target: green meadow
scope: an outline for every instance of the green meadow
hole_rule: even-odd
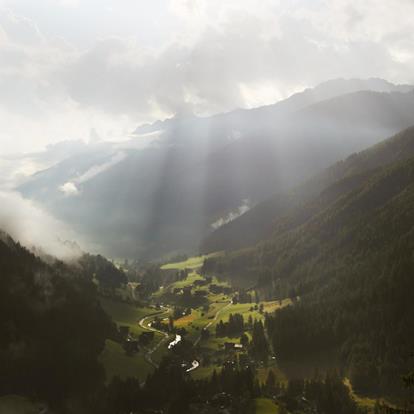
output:
[[[258,414],[278,414],[279,412],[278,406],[274,404],[272,400],[265,398],[258,398],[254,400],[255,408],[255,413]]]
[[[132,356],[127,356],[121,344],[107,339],[104,350],[99,357],[105,368],[107,382],[111,380],[115,375],[121,378],[125,378],[134,376],[144,381],[149,373],[153,371],[153,367],[145,358],[146,349],[141,349],[140,352]],[[118,326],[128,326],[132,335],[137,336],[146,330],[139,325],[139,322],[142,318],[162,312],[149,307],[138,307],[134,305],[105,298],[100,300],[103,308],[112,318]],[[154,332],[154,339],[148,347],[152,347],[164,337],[160,333]],[[162,348],[161,351],[166,352]]]
[[[216,252],[208,255],[204,255],[192,257],[184,261],[174,263],[170,263],[166,264],[161,267],[162,270],[174,270],[195,269],[199,268],[203,265],[204,259],[212,257],[216,257],[223,253],[220,252]]]
[[[109,314],[118,326],[129,326],[131,334],[136,336],[145,331],[139,324],[140,320],[145,317],[154,314],[161,312],[153,308],[147,307],[138,307],[134,305],[114,300],[103,298],[105,299],[101,299],[101,305],[105,312]],[[161,337],[160,334],[155,333],[156,337]]]
[[[105,368],[107,383],[114,377],[117,376],[123,379],[130,377],[137,377],[140,381],[144,381],[149,373],[153,371],[153,366],[147,362],[142,352],[131,356],[126,355],[121,344],[110,340],[107,340],[105,344],[105,348],[100,356],[100,360],[103,364]]]

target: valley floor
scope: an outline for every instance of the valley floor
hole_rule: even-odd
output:
[[[277,357],[270,348],[270,354],[267,361],[252,361],[244,348],[239,351],[229,350],[230,344],[239,344],[241,335],[217,336],[216,331],[218,323],[228,323],[231,315],[240,314],[245,321],[264,321],[266,313],[272,313],[283,307],[293,305],[290,299],[279,301],[262,301],[250,303],[234,303],[234,292],[227,282],[220,281],[215,276],[208,280],[199,273],[204,257],[198,257],[182,262],[165,265],[161,269],[171,271],[188,269],[188,274],[184,279],[172,282],[153,293],[146,306],[139,305],[130,299],[126,300],[102,298],[101,303],[104,309],[113,319],[119,327],[128,326],[131,337],[137,338],[144,332],[154,332],[152,340],[137,352],[128,355],[121,344],[109,339],[101,356],[101,360],[106,370],[107,382],[116,376],[121,378],[136,377],[143,383],[149,374],[157,368],[162,358],[170,352],[168,346],[174,339],[177,332],[193,344],[195,351],[195,359],[183,360],[182,367],[196,380],[210,378],[214,372],[219,373],[223,365],[242,358],[254,367],[255,375],[260,384],[264,385],[271,371],[276,383],[287,385],[287,375],[279,366]],[[184,291],[193,294],[201,287],[206,291],[206,302],[202,306],[188,307],[185,314],[173,320],[173,331],[168,327],[176,306]],[[260,414],[279,413],[277,405],[270,398],[259,398],[254,401],[254,412]],[[348,379],[346,385],[350,388],[352,396],[359,405],[371,412],[376,401],[357,396],[352,390]],[[244,332],[248,339],[252,339],[252,327],[246,325]],[[222,287],[226,293],[211,292],[211,285]],[[151,325],[157,321],[161,324],[155,328]]]

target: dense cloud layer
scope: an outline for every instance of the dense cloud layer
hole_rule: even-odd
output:
[[[111,0],[66,1],[48,0],[41,7],[33,8],[29,0],[2,1],[0,15],[0,112],[2,152],[35,148],[51,142],[69,138],[89,139],[92,130],[104,139],[120,139],[129,133],[135,124],[189,111],[201,114],[208,114],[240,107],[250,107],[273,102],[291,93],[330,78],[343,77],[383,77],[395,82],[413,82],[414,65],[413,46],[414,40],[413,3],[409,0],[372,0],[356,3],[349,0],[311,1],[298,0],[293,2],[240,0],[196,0],[159,0],[150,5],[132,1],[118,2]],[[53,13],[53,24],[46,19],[48,13]]]

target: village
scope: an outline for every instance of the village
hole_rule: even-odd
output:
[[[148,293],[140,284],[131,282],[117,291],[115,297],[102,299],[102,305],[117,323],[119,335],[115,341],[108,340],[102,359],[109,378],[116,376],[124,378],[134,375],[144,382],[147,375],[157,368],[165,356],[173,352],[181,356],[180,365],[183,371],[194,379],[209,379],[224,369],[233,368],[249,368],[256,372],[258,380],[264,384],[269,380],[283,383],[286,379],[277,365],[277,359],[267,338],[264,325],[265,314],[290,304],[290,299],[279,301],[260,301],[259,294],[252,290],[236,290],[227,281],[218,280],[214,275],[202,275],[200,271],[203,263],[202,256],[196,262],[186,261],[164,265],[161,270],[169,282],[153,291],[149,297],[142,297]]]

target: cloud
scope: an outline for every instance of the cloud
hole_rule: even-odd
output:
[[[22,244],[29,248],[39,248],[49,254],[62,259],[68,259],[72,258],[80,252],[73,250],[65,240],[74,240],[75,235],[67,226],[49,215],[33,202],[27,200],[17,193],[4,191],[0,191],[0,205],[2,206],[0,210],[0,229],[6,232]]]
[[[79,185],[88,181],[111,168],[126,158],[126,153],[121,151],[116,153],[106,162],[92,166],[85,172],[79,176],[65,183],[58,188],[66,196],[75,196],[80,194]]]
[[[59,189],[64,195],[69,196],[79,195],[80,193],[80,192],[76,185],[72,182],[66,182],[66,183],[60,186]]]
[[[215,230],[224,225],[234,220],[239,217],[243,214],[250,210],[251,206],[250,207],[250,202],[248,199],[244,199],[242,204],[236,209],[230,212],[226,215],[225,216],[220,218],[211,224],[211,227]]]
[[[13,157],[0,157],[0,189],[13,189],[20,185],[32,175],[48,166],[48,164],[29,156],[18,157],[17,155]]]
[[[87,108],[71,98],[66,86],[61,81],[61,74],[68,65],[79,57],[79,52],[62,39],[49,38],[42,34],[34,22],[7,9],[0,9],[0,59],[2,63],[0,70],[0,122],[2,126],[0,133],[1,153],[25,152],[39,150],[51,143],[69,139],[82,139],[87,142],[92,128],[104,139],[114,139],[125,138],[136,123],[123,114],[112,116],[98,108]]]
[[[126,154],[123,152],[118,152],[111,157],[108,161],[101,164],[95,165],[87,170],[87,171],[78,178],[76,180],[77,183],[82,183],[87,181],[91,179],[105,171],[111,168],[126,158]]]
[[[264,1],[261,7],[251,1],[208,2],[200,1],[172,1],[172,10],[184,23],[183,31],[187,36],[178,36],[165,48],[155,51],[143,50],[137,43],[118,38],[103,40],[79,56],[65,72],[62,80],[74,100],[84,105],[100,108],[107,113],[124,113],[139,117],[151,116],[154,110],[170,115],[188,109],[203,115],[237,108],[271,103],[307,86],[311,86],[330,78],[345,77],[382,77],[401,82],[413,81],[414,57],[412,36],[414,23],[401,12],[404,8],[411,9],[411,5],[400,0],[400,12],[383,2],[371,1],[370,8],[347,1],[319,2],[310,7],[308,2],[294,1],[295,7],[275,7],[275,2]],[[189,34],[186,28],[193,28],[194,22],[199,26],[195,33]],[[395,23],[391,29],[387,23],[387,17]]]
[[[241,107],[249,107],[272,103],[292,93],[331,78],[352,78],[383,77],[395,82],[414,83],[414,3],[409,0],[369,0],[357,3],[350,0],[297,0],[290,2],[275,0],[229,0],[224,2],[217,0],[163,0],[168,7],[139,5],[128,1],[123,6],[113,0],[105,0],[105,7],[92,7],[96,2],[51,0],[47,3],[55,13],[59,4],[78,35],[87,37],[88,30],[105,30],[104,35],[96,34],[94,42],[72,43],[64,38],[68,25],[62,26],[62,36],[45,35],[36,21],[24,16],[32,9],[24,0],[18,0],[18,11],[12,11],[13,2],[5,1],[9,9],[0,9],[0,112],[2,151],[22,150],[65,139],[77,138],[88,140],[92,128],[104,140],[119,140],[133,130],[136,124],[170,116],[182,112],[193,112],[205,115]],[[127,18],[128,14],[144,14],[150,25],[137,32]],[[99,27],[79,18],[82,11],[93,12]],[[162,39],[149,39],[156,25],[163,34]],[[108,25],[107,6],[114,9],[112,25]],[[53,34],[59,33],[59,29],[54,27]]]
[[[78,7],[80,3],[80,0],[60,0],[59,3],[61,6],[69,8]]]

